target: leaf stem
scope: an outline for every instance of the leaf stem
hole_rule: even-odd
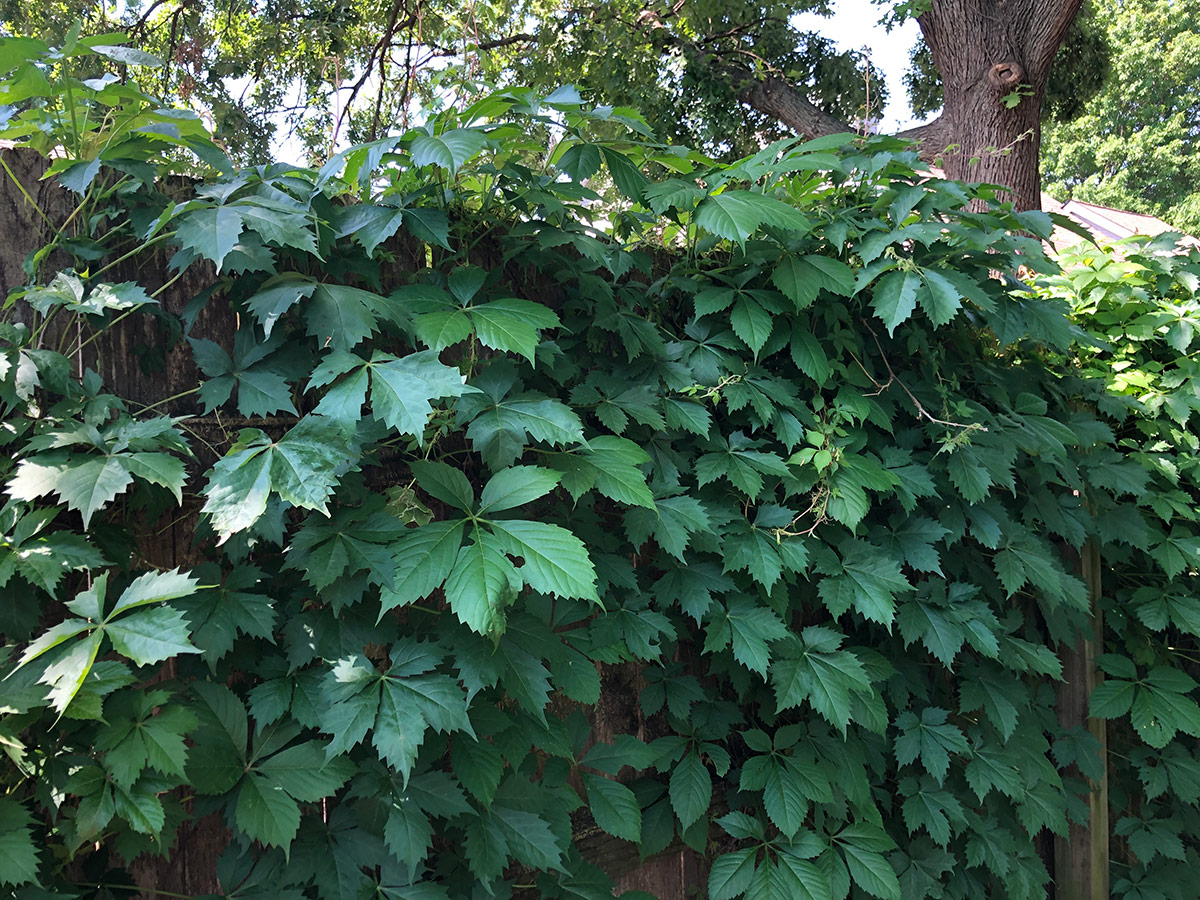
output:
[[[140,243],[132,249],[116,259],[108,263],[93,273],[93,278],[97,277],[120,263],[133,256],[144,251],[153,245],[161,241],[169,238],[175,236],[176,231],[164,232],[147,241]]]
[[[137,404],[141,407],[139,410],[139,414],[193,394],[197,393],[201,390],[201,386],[198,386],[175,394],[147,405]]]
[[[174,898],[180,898],[180,900],[195,900],[196,895],[179,893],[157,888],[142,887],[134,885],[114,884],[107,884],[99,882],[76,882],[75,887],[110,890],[115,889],[130,891],[136,893],[143,893]]]
[[[33,208],[38,215],[43,219],[50,228],[56,228],[53,222],[37,202],[33,198],[9,166],[3,155],[0,155],[0,164],[24,198]]]

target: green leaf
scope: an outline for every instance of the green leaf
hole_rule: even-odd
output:
[[[199,579],[182,573],[177,569],[165,572],[150,572],[138,577],[123,591],[109,614],[109,618],[121,612],[150,604],[164,602],[189,596],[195,593],[199,584]]]
[[[464,787],[477,799],[486,806],[491,804],[501,780],[504,766],[500,751],[491,743],[485,740],[478,740],[463,733],[455,733],[451,739],[451,754],[455,772]]]
[[[839,617],[852,606],[867,619],[890,626],[893,621],[897,595],[910,592],[912,587],[902,573],[898,564],[875,545],[856,540],[848,540],[839,547],[842,557],[839,571],[830,572],[819,584],[819,594],[832,615]]]
[[[395,567],[392,588],[382,588],[380,618],[392,608],[418,602],[426,598],[444,582],[449,575],[459,555],[465,528],[464,520],[431,523],[409,530],[392,546],[395,553]]]
[[[512,855],[517,860],[537,869],[559,869],[562,853],[554,834],[545,820],[534,814],[502,806],[496,804],[490,811],[496,820]]]
[[[504,628],[504,611],[514,598],[521,584],[521,578],[505,554],[505,542],[476,525],[473,529],[471,543],[462,547],[446,580],[444,589],[447,600],[458,619],[477,633],[497,636]]]
[[[562,527],[548,523],[516,520],[490,522],[498,546],[503,552],[522,557],[524,561],[517,571],[524,582],[539,592],[565,598],[576,598],[598,602],[595,571],[586,547],[576,536]]]
[[[663,550],[681,561],[693,533],[711,531],[710,520],[702,503],[692,496],[678,496],[655,500],[655,508],[651,510],[635,509],[627,513],[625,521],[627,531],[634,546],[640,548],[651,534]]]
[[[820,626],[810,626],[802,632],[803,653],[797,657],[778,659],[771,665],[770,674],[775,691],[779,711],[797,706],[807,699],[818,713],[844,732],[854,710],[854,694],[871,693],[871,683],[859,659],[852,652],[837,649],[843,637],[837,633]]]
[[[435,136],[419,134],[414,138],[410,147],[410,155],[414,166],[437,165],[453,174],[482,149],[486,142],[486,136],[483,132],[472,129],[454,129]]]
[[[731,314],[731,323],[735,333],[749,348],[756,357],[770,337],[773,325],[772,315],[755,301],[742,297],[736,303]]]
[[[231,534],[251,527],[265,512],[269,493],[274,492],[293,505],[326,512],[326,503],[338,478],[357,455],[343,426],[322,416],[308,415],[278,441],[272,441],[260,431],[245,429],[230,452],[213,466],[205,489],[206,501],[202,511],[211,515],[213,527],[223,543]]]
[[[750,847],[745,849],[723,854],[714,860],[710,872],[708,883],[708,897],[712,900],[729,900],[746,891],[754,874],[757,848]]]
[[[432,846],[433,829],[429,819],[411,798],[392,802],[383,834],[385,844],[396,858],[407,865],[407,875],[410,880],[415,879],[417,872]]]
[[[355,766],[346,757],[336,757],[327,761],[324,747],[317,741],[311,741],[282,750],[254,767],[258,772],[266,776],[295,799],[306,802],[315,802],[334,794],[355,771]]]
[[[897,762],[901,765],[912,763],[919,757],[924,768],[932,775],[939,785],[943,784],[949,768],[950,754],[965,754],[968,750],[967,741],[960,729],[946,722],[947,711],[934,707],[923,709],[920,720],[911,712],[904,713],[896,719],[895,726],[900,732],[895,741]]]
[[[17,885],[38,881],[38,858],[31,831],[33,819],[25,807],[12,799],[0,798],[0,884]]]
[[[514,508],[523,505],[541,497],[553,490],[561,479],[561,474],[552,470],[531,466],[516,466],[502,470],[492,477],[484,487],[481,494],[478,514],[493,513]]]
[[[1110,719],[1120,717],[1129,711],[1133,701],[1136,687],[1135,683],[1114,679],[1107,679],[1092,690],[1089,701],[1089,715],[1099,718]]]
[[[696,753],[689,751],[673,769],[669,781],[669,794],[672,806],[679,819],[681,826],[685,829],[701,818],[707,811],[711,802],[712,784],[708,769]]]
[[[277,846],[288,852],[299,828],[300,812],[297,803],[273,780],[251,772],[242,780],[234,815],[235,824],[247,836],[268,846]]]
[[[340,237],[352,234],[368,256],[373,258],[376,247],[391,238],[404,222],[405,213],[403,209],[363,204],[349,207],[338,211],[333,221],[335,225],[335,236]]]
[[[316,339],[321,347],[331,347],[336,350],[350,351],[376,330],[377,313],[385,308],[386,301],[377,294],[350,286],[327,283],[320,283],[315,288],[304,311],[308,334]]]
[[[439,352],[445,348],[465,340],[475,332],[472,320],[463,310],[440,310],[419,315],[414,321],[417,336],[419,340],[435,352]]]
[[[421,440],[433,407],[429,401],[458,396],[471,389],[465,385],[465,378],[458,370],[439,363],[436,351],[428,350],[410,354],[399,359],[379,357],[371,363],[371,402],[373,414],[387,425],[403,434],[411,434]]]
[[[850,296],[854,289],[854,270],[838,260],[827,257],[812,255],[801,257],[789,254],[783,257],[772,273],[772,281],[776,287],[794,302],[796,311],[805,309],[815,301],[821,288],[842,296]]]
[[[149,665],[183,654],[201,652],[190,643],[188,627],[182,613],[169,607],[164,606],[128,615],[105,626],[105,630],[117,651],[139,665]]]
[[[923,288],[918,295],[919,302],[934,326],[938,327],[952,321],[961,307],[962,296],[954,284],[935,270],[926,269],[921,272],[924,282]]]
[[[223,206],[219,207],[196,209],[181,216],[176,225],[176,240],[187,250],[214,263],[219,274],[225,259],[237,244],[244,227],[243,220],[238,210]]]
[[[737,597],[729,601],[727,614],[734,657],[740,664],[765,677],[770,659],[767,644],[788,635],[786,627],[776,614],[769,608],[752,604],[743,598]]]
[[[583,443],[582,423],[574,411],[560,401],[541,396],[527,394],[500,400],[485,405],[481,403],[473,415],[467,412],[474,404],[466,402],[479,398],[465,397],[459,404],[460,415],[467,415],[471,419],[466,433],[474,448],[493,471],[512,464],[519,458],[530,438],[560,447]]]
[[[872,308],[888,329],[889,334],[893,334],[897,326],[910,318],[916,307],[917,294],[922,285],[921,275],[915,271],[900,270],[887,273],[876,284],[873,290]]]
[[[414,763],[428,725],[414,696],[401,686],[386,680],[381,687],[379,707],[373,735],[373,744],[378,753],[400,772],[402,779],[406,782]]]
[[[600,776],[584,773],[583,778],[591,811],[597,825],[603,830],[617,837],[636,842],[641,841],[642,814],[641,809],[632,791],[623,784]]]
[[[421,488],[437,499],[455,508],[468,512],[473,510],[475,503],[474,489],[465,474],[460,470],[446,463],[421,460],[410,462],[410,467]]]
[[[763,791],[764,808],[771,820],[785,837],[794,836],[803,824],[808,812],[808,800],[803,791],[803,782],[789,766],[793,762],[789,759],[785,762],[776,757],[769,767]]]
[[[741,244],[764,223],[795,232],[807,232],[812,225],[804,214],[790,205],[764,195],[738,190],[707,196],[698,206],[695,216],[695,225],[716,235]]]
[[[406,207],[403,211],[403,222],[406,228],[419,240],[442,247],[448,250],[452,249],[449,243],[449,222],[445,211],[440,209],[425,207]]]
[[[518,353],[533,363],[538,340],[538,333],[533,327],[518,316],[503,310],[494,310],[485,306],[472,309],[470,315],[479,341],[486,346],[500,351]]]
[[[7,493],[16,499],[31,501],[45,494],[54,493],[71,509],[81,513],[85,529],[89,524],[92,516],[132,484],[133,476],[119,456],[68,457],[60,454],[42,454],[32,458],[22,459],[18,464],[16,473],[9,483]]]
[[[854,882],[866,892],[883,900],[901,900],[902,896],[899,881],[894,871],[882,854],[859,847],[846,842],[841,848],[847,867]]]
[[[620,192],[635,202],[642,202],[643,194],[648,184],[648,180],[632,161],[626,156],[614,149],[604,145],[598,145],[614,183]]]

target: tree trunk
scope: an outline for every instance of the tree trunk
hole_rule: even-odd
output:
[[[1000,196],[1020,209],[1040,209],[1040,178],[1038,164],[1041,104],[1050,67],[1082,0],[934,0],[918,20],[944,84],[943,114],[933,122],[900,134],[919,142],[923,159],[941,165],[949,178],[1000,184],[1009,189]],[[774,76],[761,80],[747,71],[728,70],[742,102],[811,138],[853,129],[811,104],[803,91]]]
[[[999,195],[1003,201],[1012,201],[1017,209],[1040,209],[1040,86],[1035,95],[1023,97],[1011,108],[1002,100],[1007,91],[993,89],[985,78],[958,91],[946,90],[942,118],[946,134],[953,138],[949,144],[939,147],[935,144],[926,148],[926,154],[935,154],[948,178],[971,182],[985,182],[1009,188]]]
[[[1041,102],[1053,59],[1081,5],[1081,0],[937,0],[917,19],[942,78],[944,94],[943,120],[955,146],[944,157],[944,169],[950,178],[1003,184],[1011,189],[1010,198],[1019,209],[1040,209],[1040,181],[1038,165]]]

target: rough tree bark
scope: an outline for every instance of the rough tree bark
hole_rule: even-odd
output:
[[[1051,64],[1083,0],[934,0],[918,20],[944,84],[944,106],[940,118],[901,135],[921,142],[921,156],[930,161],[939,160],[949,178],[1000,184],[1010,188],[1010,197],[1018,209],[1040,209],[1039,151],[1041,106]],[[813,105],[801,90],[776,77],[757,78],[749,73],[730,71],[743,103],[810,138],[850,130],[848,125]]]

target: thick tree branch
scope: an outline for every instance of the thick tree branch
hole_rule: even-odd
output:
[[[853,130],[847,123],[823,111],[809,100],[804,94],[780,78],[770,75],[763,79],[759,79],[749,72],[725,66],[725,73],[733,83],[741,102],[766,115],[779,120],[800,134],[811,138]]]
[[[1082,0],[1036,0],[1029,36],[1028,58],[1030,67],[1043,78],[1047,76],[1058,50],[1066,36],[1067,32],[1082,6]]]
[[[742,102],[759,112],[778,120],[799,134],[809,138],[854,131],[847,123],[823,111],[809,100],[804,94],[779,77],[771,76],[761,80],[748,72],[725,66],[725,74],[733,82]],[[941,117],[931,122],[899,133],[900,137],[920,143],[919,152],[922,159],[931,161],[941,156],[954,141],[947,123]]]

